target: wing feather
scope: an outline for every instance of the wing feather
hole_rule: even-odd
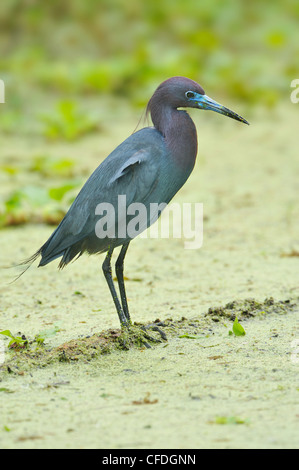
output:
[[[160,133],[152,128],[145,128],[131,136],[113,151],[97,168],[84,185],[64,218],[48,240],[41,249],[42,259],[40,265],[46,264],[61,255],[74,244],[78,252],[88,250],[88,239],[94,238],[97,219],[96,212],[96,206],[100,203],[105,202],[117,207],[119,194],[126,196],[126,205],[136,202],[146,203],[158,180],[161,160],[165,151],[164,141]]]

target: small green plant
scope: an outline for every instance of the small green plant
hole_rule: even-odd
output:
[[[40,333],[35,336],[35,340],[39,345],[43,345],[44,341],[48,338],[52,336],[56,335],[56,333],[60,331],[60,330],[59,326],[55,325],[54,327],[46,330],[41,331]]]
[[[9,348],[14,348],[19,349],[23,348],[27,346],[28,342],[25,336],[24,335],[20,336],[15,336],[9,331],[11,330],[3,330],[5,331],[1,331],[0,334],[10,338],[11,339],[8,345]]]
[[[45,136],[51,139],[57,139],[62,138],[71,141],[81,136],[96,130],[98,127],[98,122],[89,116],[77,110],[77,106],[75,102],[66,100],[58,103],[56,111],[53,115],[43,115],[42,119],[45,124],[44,133]]]
[[[248,420],[235,416],[216,416],[213,422],[214,424],[229,425],[244,424],[248,424]]]
[[[45,176],[50,177],[55,177],[59,176],[64,177],[73,177],[75,163],[73,159],[67,158],[60,158],[52,156],[46,155],[39,155],[34,157],[32,162],[30,166],[30,171],[39,173]]]
[[[46,339],[50,337],[55,335],[56,333],[60,331],[60,327],[56,324],[54,327],[46,330],[41,331],[40,333],[35,336],[34,340],[28,341],[25,335],[19,336],[15,336],[8,330],[1,331],[0,334],[9,338],[11,338],[7,348],[14,349],[23,349],[29,345],[35,342],[39,345],[43,345]],[[3,391],[2,388],[0,391]]]
[[[236,317],[233,324],[232,331],[230,329],[229,334],[229,335],[233,335],[234,334],[236,336],[244,336],[246,333],[242,325],[238,322],[238,318]]]
[[[34,186],[25,186],[13,192],[5,198],[1,207],[0,205],[0,227],[23,224],[29,222],[45,222],[51,224],[55,224],[59,223],[65,213],[67,208],[73,201],[75,197],[73,193],[76,188],[80,185],[80,181],[76,180],[70,180],[60,185],[49,188]]]

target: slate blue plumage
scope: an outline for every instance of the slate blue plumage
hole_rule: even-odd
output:
[[[168,203],[187,180],[194,166],[197,152],[197,135],[194,123],[186,112],[176,108],[189,107],[215,111],[247,124],[245,119],[209,98],[197,83],[184,77],[173,77],[160,84],[147,105],[147,113],[150,113],[154,126],[145,128],[133,134],[117,147],[98,167],[86,182],[62,221],[47,241],[27,262],[32,262],[41,255],[39,266],[43,266],[56,259],[61,257],[59,268],[63,267],[76,257],[86,252],[90,254],[108,252],[103,265],[103,271],[112,295],[122,327],[131,324],[123,277],[123,262],[131,238],[127,236],[118,238],[98,238],[95,232],[96,223],[99,218],[95,211],[96,205],[102,202],[113,204],[116,214],[115,234],[119,228],[117,218],[118,195],[125,195],[127,208],[131,203],[142,203],[148,208],[151,203]],[[116,265],[116,273],[119,286],[121,303],[116,293],[111,272],[111,258],[114,247],[122,246]],[[148,214],[142,225],[141,232],[152,224],[159,214],[151,221]],[[127,224],[133,218],[129,215],[126,220],[122,220],[119,224]]]

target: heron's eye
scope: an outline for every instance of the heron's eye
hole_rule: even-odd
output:
[[[190,91],[187,91],[185,94],[186,97],[189,98],[193,98],[195,96],[194,92]]]

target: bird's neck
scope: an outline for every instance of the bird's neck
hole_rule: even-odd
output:
[[[156,115],[152,111],[152,119],[155,126],[162,134],[164,136],[166,144],[171,153],[171,155],[177,166],[182,170],[191,172],[195,163],[197,151],[197,134],[195,126],[191,118],[187,112],[169,107],[164,107],[162,113],[161,111]]]

